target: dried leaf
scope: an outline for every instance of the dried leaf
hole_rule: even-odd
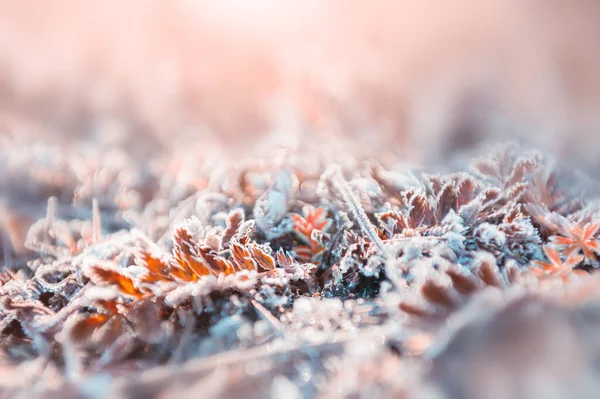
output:
[[[437,201],[438,223],[452,210],[456,211],[458,207],[458,196],[453,183],[447,183],[438,194]]]
[[[500,189],[494,187],[490,187],[490,188],[485,189],[481,195],[482,199],[481,202],[483,207],[487,207],[493,204],[500,196]]]
[[[505,216],[503,220],[503,223],[507,224],[512,223],[514,223],[522,219],[523,219],[523,215],[521,211],[521,207],[518,203],[514,206],[510,207],[508,212]]]
[[[157,281],[166,280],[171,280],[171,278],[168,264],[164,261],[158,256],[154,255],[147,251],[139,251],[136,257],[136,264],[145,268],[148,270],[148,273],[141,277],[141,281],[148,283],[152,283]]]
[[[448,309],[453,309],[455,305],[451,295],[448,291],[447,288],[432,281],[426,281],[421,288],[422,296],[428,301],[433,304],[441,306]]]
[[[406,217],[402,214],[398,212],[394,211],[385,212],[379,213],[375,215],[379,221],[383,228],[388,234],[390,238],[395,234],[399,233],[403,230],[409,227],[409,223]]]
[[[100,313],[94,313],[87,316],[76,316],[80,319],[73,324],[70,330],[70,336],[72,340],[76,343],[81,343],[90,338],[93,332],[99,327],[105,324],[112,316]]]
[[[197,246],[197,251],[205,266],[209,268],[213,274],[217,275],[221,273],[225,273],[226,275],[233,274],[235,270],[234,269],[232,264],[224,258],[218,254],[215,250],[207,246]]]
[[[477,186],[475,180],[467,176],[467,177],[462,178],[458,186],[457,191],[457,201],[459,210],[463,205],[469,204],[468,203],[475,199],[476,195]]]
[[[258,245],[253,243],[250,247],[250,252],[253,258],[260,267],[265,270],[273,270],[275,267],[275,262],[272,256],[267,253],[262,247]]]
[[[106,264],[98,264],[90,267],[90,278],[96,285],[103,285],[101,284],[116,286],[121,293],[140,298],[144,295],[134,284],[133,280],[119,271],[113,266]]]
[[[332,221],[326,217],[326,211],[323,207],[316,208],[312,206],[304,206],[302,215],[297,214],[293,214],[290,216],[294,224],[293,228],[298,237],[308,244],[311,240],[311,235],[314,229],[324,232],[328,230],[331,225]]]
[[[528,186],[528,184],[526,183],[517,183],[509,189],[505,197],[510,200],[516,202],[518,202],[525,193]]]
[[[567,279],[569,275],[573,270],[583,259],[583,255],[571,255],[564,261],[562,261],[558,250],[549,246],[544,246],[544,253],[550,262],[548,263],[537,261],[533,262],[535,266],[530,268],[531,271],[538,276],[543,278],[554,277],[563,279]]]
[[[239,208],[229,212],[226,221],[226,227],[222,234],[221,239],[222,244],[223,248],[228,248],[231,240],[235,234],[237,234],[245,220],[245,214],[243,208]]]
[[[570,223],[566,228],[562,229],[565,236],[555,236],[550,238],[551,242],[555,243],[559,247],[564,248],[563,252],[565,255],[578,254],[583,251],[585,261],[597,261],[597,259],[593,252],[600,252],[600,243],[595,237],[600,227],[600,223],[590,223],[583,226],[574,223]]]
[[[411,198],[410,205],[411,203],[411,208],[409,214],[409,222],[411,228],[417,228],[422,225],[431,226],[435,220],[432,206],[428,200],[424,195],[416,195]]]
[[[520,281],[521,276],[521,272],[515,262],[508,262],[504,267],[504,274],[506,281],[510,284],[514,284]]]
[[[296,263],[294,259],[291,255],[291,254],[285,251],[281,248],[277,251],[277,252],[276,256],[277,262],[281,267],[286,268],[292,266]]]
[[[431,316],[431,314],[427,311],[418,306],[405,302],[401,302],[399,305],[399,309],[406,313],[407,313],[413,316],[419,317],[426,318]]]
[[[174,242],[173,255],[178,265],[184,270],[191,274],[196,281],[200,277],[211,274],[211,270],[206,266],[203,263],[199,258],[197,246],[192,237],[185,228],[178,228],[174,237]]]
[[[504,286],[503,281],[495,262],[495,257],[491,254],[488,256],[480,256],[478,264],[475,267],[477,276],[487,285],[496,287],[501,288]]]
[[[239,243],[235,241],[231,241],[230,246],[233,263],[237,268],[239,270],[256,270],[257,268],[256,263],[253,259],[251,253],[247,250],[245,246]]]
[[[505,182],[505,186],[511,186],[524,181],[528,173],[532,172],[539,164],[539,160],[531,157],[525,157],[518,160],[514,165],[510,175]]]
[[[472,277],[457,270],[453,269],[449,269],[444,272],[451,278],[453,288],[458,292],[464,295],[469,295],[476,291],[478,288],[476,281]]]

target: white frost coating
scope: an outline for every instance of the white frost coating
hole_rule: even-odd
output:
[[[448,232],[445,237],[449,247],[456,253],[460,253],[465,250],[465,248],[464,243],[465,237],[460,234],[454,233],[456,232]]]
[[[384,260],[386,275],[394,284],[398,288],[403,285],[396,269],[396,265],[394,261],[394,257],[378,236],[376,230],[369,220],[358,200],[344,178],[339,165],[333,165],[326,170],[323,176],[328,176],[334,186],[340,193],[345,203],[350,209],[362,230],[378,248]]]
[[[257,199],[254,209],[254,215],[257,226],[265,232],[269,232],[273,228],[278,225],[287,212],[286,196],[279,191],[273,189],[269,189]]]
[[[493,242],[499,246],[503,246],[506,241],[506,234],[499,230],[497,226],[487,223],[483,223],[476,229],[475,234],[477,236],[487,245]]]
[[[270,397],[273,399],[279,399],[283,398],[290,399],[302,399],[302,394],[297,386],[286,378],[284,376],[278,375],[273,380],[271,387]]]
[[[460,234],[466,230],[464,223],[463,218],[457,214],[451,209],[444,218],[441,223],[443,225],[448,227],[450,231],[456,233]]]

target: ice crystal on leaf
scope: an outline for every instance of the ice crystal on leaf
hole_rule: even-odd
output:
[[[573,254],[567,255],[565,260],[563,261],[558,250],[549,246],[544,246],[544,252],[549,261],[549,262],[534,261],[534,265],[530,270],[537,275],[541,277],[555,277],[564,279],[568,278],[571,273],[576,274],[588,274],[581,270],[572,270],[579,265],[585,256]]]
[[[7,265],[0,273],[0,359],[11,369],[39,358],[66,376],[60,383],[81,391],[81,380],[124,374],[123,384],[115,388],[117,398],[145,386],[150,395],[171,395],[174,384],[187,390],[183,377],[203,383],[215,368],[242,378],[258,378],[243,386],[270,380],[281,373],[304,394],[327,391],[305,375],[318,369],[323,382],[347,383],[348,363],[368,377],[398,394],[398,375],[408,378],[403,364],[416,364],[413,380],[424,377],[427,362],[437,362],[460,332],[506,311],[525,295],[551,302],[566,312],[597,302],[598,204],[588,200],[551,160],[534,151],[521,151],[513,144],[475,161],[470,172],[438,174],[400,166],[390,168],[377,161],[315,159],[274,153],[241,165],[210,165],[196,153],[185,162],[172,158],[135,179],[142,172],[130,170],[132,186],[109,181],[116,171],[104,172],[99,190],[93,191],[88,177],[76,178],[69,192],[78,194],[74,207],[61,194],[47,202],[24,238],[21,255],[12,241],[2,247]],[[359,353],[371,351],[365,359],[381,359],[387,366],[361,365]]]
[[[600,223],[582,225],[572,224],[564,231],[565,236],[555,236],[550,238],[552,242],[563,249],[564,255],[568,256],[572,254],[577,254],[583,251],[584,259],[587,261],[597,261],[596,257],[594,253],[600,251],[599,241],[595,237],[600,227]]]
[[[331,225],[332,221],[326,217],[326,213],[325,209],[321,207],[317,208],[308,205],[303,208],[302,215],[298,214],[292,214],[291,217],[294,223],[294,231],[304,242],[310,242],[313,229],[314,230],[318,230],[326,233]]]

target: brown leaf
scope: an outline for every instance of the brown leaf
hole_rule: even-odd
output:
[[[184,270],[190,272],[190,273],[195,281],[200,277],[211,274],[211,270],[200,261],[196,244],[192,237],[185,228],[178,228],[174,237],[174,242],[173,255],[178,265]]]
[[[511,186],[515,184],[523,182],[528,174],[538,166],[538,159],[530,157],[520,159],[515,163],[513,167],[510,175],[507,179],[505,183],[505,187]]]
[[[525,204],[525,209],[532,217],[536,221],[551,234],[555,234],[556,232],[564,230],[569,224],[567,219],[560,215],[554,212],[549,211],[546,207],[534,204]]]
[[[510,189],[506,195],[506,198],[513,201],[519,201],[524,194],[529,184],[525,183],[518,183],[513,186]]]
[[[249,220],[242,223],[238,230],[238,232],[235,237],[239,243],[243,244],[247,244],[250,240],[250,237],[255,227],[255,221],[253,220]]]
[[[250,247],[250,252],[253,258],[259,266],[265,270],[273,270],[275,267],[275,262],[272,256],[267,253],[263,248],[256,244],[252,244]]]
[[[428,301],[433,304],[441,306],[448,309],[453,309],[455,306],[454,302],[451,296],[446,287],[439,285],[432,281],[427,281],[421,288],[422,296]]]
[[[381,212],[383,213],[376,214],[376,217],[390,238],[395,234],[400,232],[405,229],[409,227],[409,223],[407,219],[404,215],[399,212],[393,211]]]
[[[521,277],[521,273],[517,266],[514,263],[510,262],[505,265],[504,270],[504,274],[508,283],[511,284],[517,283],[519,281]]]
[[[477,275],[486,285],[493,286],[499,288],[503,287],[503,282],[497,266],[495,263],[495,259],[492,255],[488,258],[482,258],[477,266]]]
[[[461,181],[457,189],[457,198],[458,208],[472,201],[476,196],[476,190],[477,186],[475,180],[469,177],[464,177]]]
[[[171,280],[169,274],[169,268],[168,264],[159,257],[154,255],[147,251],[141,250],[136,257],[136,261],[135,263],[139,266],[146,268],[148,273],[141,277],[141,281],[148,283],[153,283],[158,281]]]
[[[213,273],[217,275],[221,273],[225,273],[226,275],[233,274],[235,270],[234,271],[233,265],[224,258],[218,255],[214,250],[207,246],[198,247],[198,252],[200,257],[204,262],[205,266],[207,266]]]
[[[477,290],[477,283],[472,277],[454,269],[447,269],[446,273],[450,278],[454,289],[461,294],[465,295],[469,295]]]
[[[226,228],[222,234],[222,244],[223,248],[228,248],[231,240],[241,227],[245,220],[245,214],[243,208],[239,208],[229,212],[227,216],[226,223]]]
[[[438,222],[440,222],[444,217],[451,210],[457,211],[458,197],[453,183],[447,183],[442,189],[439,194],[437,198],[437,202]]]
[[[508,224],[516,222],[522,219],[523,219],[523,215],[521,211],[521,206],[522,205],[518,204],[517,205],[510,207],[508,213],[504,216],[503,223]]]
[[[500,179],[500,168],[497,159],[481,159],[474,162],[474,167],[478,172],[484,176],[488,177],[492,177],[496,179]]]
[[[428,190],[428,194],[433,196],[437,193],[439,193],[444,189],[445,185],[445,179],[444,179],[439,176],[431,175],[426,176],[426,177],[429,183],[430,184],[425,187],[429,186],[432,190]],[[446,184],[450,184],[452,183],[448,183]]]
[[[500,195],[500,191],[499,189],[494,187],[490,187],[490,188],[485,189],[482,194],[482,206],[488,206],[494,202],[498,199]]]
[[[179,266],[175,264],[171,264],[169,268],[169,276],[175,279],[176,279],[187,282],[196,281],[198,277],[194,274],[183,269]]]
[[[278,264],[282,267],[289,267],[295,264],[296,263],[291,255],[287,252],[285,252],[281,247],[278,251],[276,256]]]
[[[409,215],[410,227],[415,228],[419,227],[424,224],[430,226],[434,222],[433,211],[432,207],[427,198],[423,195],[418,194],[412,197],[410,202],[412,206]]]
[[[114,267],[106,265],[95,265],[90,267],[91,273],[89,277],[94,283],[99,285],[102,284],[117,286],[121,293],[139,298],[144,295],[134,284],[133,280],[129,277],[123,274]]]
[[[97,328],[105,324],[112,316],[100,313],[94,313],[87,316],[82,317],[71,327],[70,334],[71,338],[77,343],[80,343],[88,339]]]
[[[232,241],[230,246],[232,258],[234,265],[237,266],[238,270],[256,270],[256,263],[253,259],[252,256],[245,246],[235,241]]]
[[[431,314],[427,311],[423,309],[422,308],[412,304],[404,302],[399,303],[399,309],[406,313],[407,313],[413,316],[421,317],[425,318],[431,316]]]

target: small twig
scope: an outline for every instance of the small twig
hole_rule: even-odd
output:
[[[4,265],[4,269],[9,269],[12,265],[12,260],[13,262],[12,255],[13,248],[9,237],[7,235],[3,229],[0,229],[0,233],[2,240],[3,259]]]
[[[255,300],[253,298],[251,301],[252,304],[257,310],[265,319],[268,322],[282,335],[284,334],[283,326],[280,320],[278,319],[270,312],[263,306]]]
[[[92,213],[93,217],[92,234],[92,243],[95,244],[100,242],[101,236],[101,216],[98,201],[95,197],[92,202]]]
[[[382,241],[386,243],[393,242],[397,242],[404,241],[416,238],[420,239],[418,240],[425,239],[434,240],[438,240],[442,241],[447,239],[445,237],[431,236],[408,236],[404,237],[400,237],[392,238]]]
[[[45,234],[50,235],[50,232],[53,228],[55,223],[56,217],[57,201],[56,197],[49,197],[47,204],[47,208],[45,222]]]
[[[341,169],[337,164],[328,169],[326,173],[333,185],[340,193],[344,201],[351,211],[362,230],[378,248],[384,260],[386,274],[397,290],[403,286],[401,277],[397,273],[395,262],[395,258],[385,245],[383,241],[379,238],[374,227],[368,218],[358,199],[343,176]]]
[[[351,211],[363,231],[378,248],[383,256],[388,259],[391,255],[385,246],[383,242],[378,236],[374,227],[368,218],[359,200],[352,191],[342,174],[341,169],[338,165],[334,165],[325,173],[329,173],[330,179],[334,186],[340,193],[344,201]]]

